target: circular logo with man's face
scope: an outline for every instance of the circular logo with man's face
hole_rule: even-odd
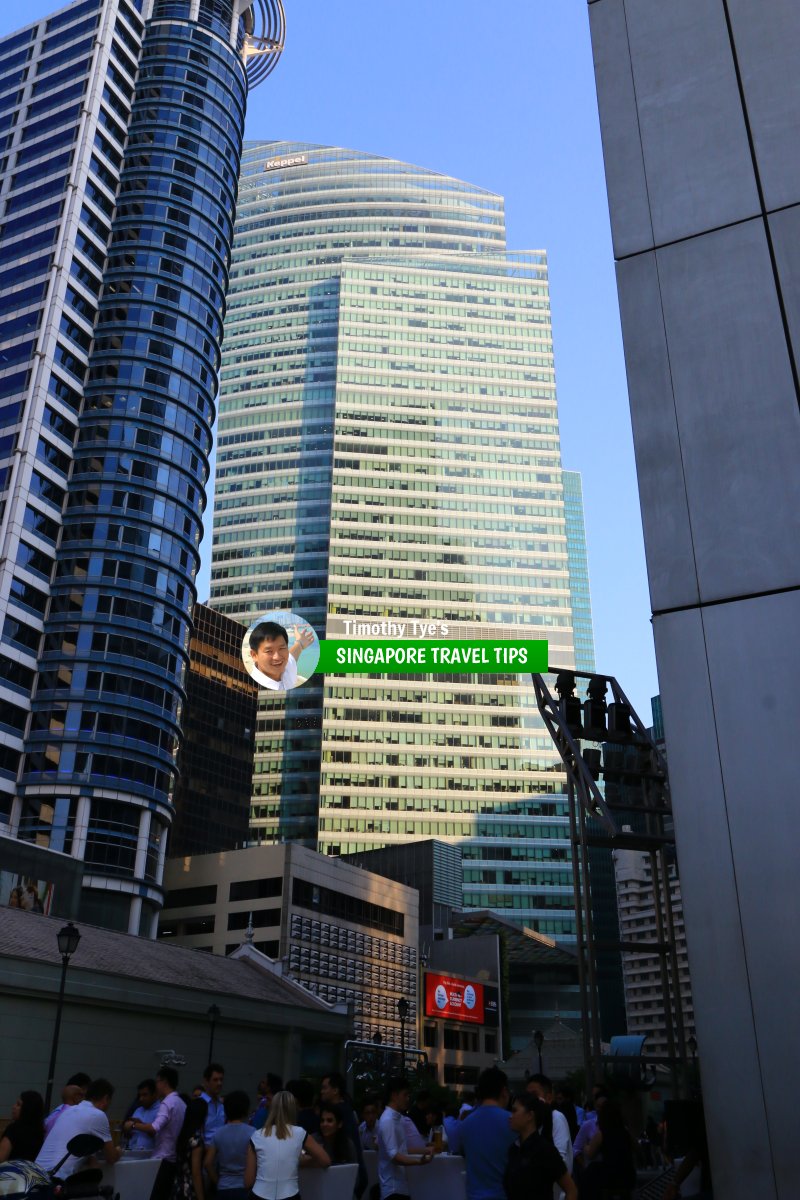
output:
[[[445,987],[441,984],[436,986],[435,995],[435,1003],[439,1009],[444,1009],[448,1003],[448,995]]]
[[[279,692],[286,692],[305,682],[315,671],[320,655],[319,641],[315,632],[305,619],[291,612],[273,611],[264,614],[251,624],[244,637],[242,645],[242,659],[249,674],[261,688]]]
[[[471,985],[467,985],[464,991],[463,1000],[465,1007],[470,1010],[474,1009],[477,1001],[476,993],[474,987]]]

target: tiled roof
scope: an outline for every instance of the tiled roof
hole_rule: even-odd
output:
[[[77,922],[81,937],[78,948],[70,961],[70,972],[85,970],[168,984],[173,989],[193,989],[330,1012],[330,1006],[269,970],[269,960],[254,953],[235,959],[112,931]],[[16,909],[2,908],[0,912],[0,958],[13,957],[60,965],[56,934],[64,924],[63,919],[43,916]],[[255,964],[263,958],[263,968]]]

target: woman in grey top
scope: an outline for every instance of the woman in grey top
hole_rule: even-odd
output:
[[[204,1166],[209,1176],[227,1200],[245,1200],[249,1193],[244,1184],[244,1173],[247,1155],[247,1148],[253,1131],[247,1120],[250,1107],[249,1097],[242,1091],[233,1091],[224,1101],[226,1124],[217,1130],[213,1143],[207,1148]]]

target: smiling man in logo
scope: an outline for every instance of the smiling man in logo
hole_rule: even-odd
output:
[[[288,629],[276,622],[266,621],[256,626],[250,635],[249,642],[252,665],[249,669],[254,680],[262,686],[277,691],[287,691],[305,682],[305,678],[298,675],[297,661],[302,651],[314,642],[314,634],[309,627],[292,626]],[[293,645],[289,646],[289,632],[293,635]]]

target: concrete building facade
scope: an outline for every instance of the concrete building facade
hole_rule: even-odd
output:
[[[165,871],[166,900],[158,938],[220,954],[229,954],[246,941],[279,962],[284,973],[329,1003],[349,1005],[356,1039],[370,1040],[379,1032],[385,1043],[401,1043],[396,1001],[405,996],[409,1003],[408,1027],[416,1029],[418,984],[418,893],[413,889],[295,844],[255,846],[241,850],[169,860]]]
[[[715,1192],[731,1200],[788,1200],[798,1192],[795,1125],[796,1057],[786,1051],[800,1020],[800,943],[785,933],[800,924],[800,892],[796,885],[796,689],[800,666],[800,163],[796,152],[800,123],[796,62],[800,46],[800,8],[789,0],[591,0],[589,6],[659,675]]]

